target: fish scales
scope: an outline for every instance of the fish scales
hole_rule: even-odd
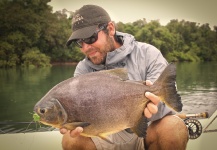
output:
[[[98,129],[95,132],[101,133],[100,129],[105,130],[104,127],[105,124],[109,124],[112,120],[112,126],[117,124],[117,126],[121,126],[122,123],[126,127],[132,126],[132,123],[127,120],[135,120],[137,115],[141,113],[144,108],[145,102],[144,104],[145,95],[144,97],[145,86],[141,84],[136,84],[119,80],[115,80],[108,75],[103,74],[99,74],[96,76],[91,74],[84,79],[82,78],[75,78],[70,81],[77,80],[75,85],[69,84],[76,88],[78,92],[71,92],[69,96],[75,99],[68,99],[68,102],[66,102],[67,97],[59,100],[63,107],[67,107],[65,103],[69,106],[71,106],[69,110],[73,109],[78,111],[72,113],[68,112],[69,116],[67,122],[75,122],[80,120],[84,120],[91,123],[91,125],[85,129],[87,134],[89,134],[87,130],[93,126]],[[138,112],[138,105],[144,105],[140,109]],[[64,88],[69,88],[66,84]],[[111,130],[108,126],[108,131]],[[102,82],[95,82],[97,81],[104,81]],[[106,130],[102,132],[107,132]]]

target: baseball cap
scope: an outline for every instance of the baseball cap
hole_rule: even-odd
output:
[[[66,44],[68,47],[72,42],[73,40],[78,39],[82,39],[87,38],[93,35],[97,28],[99,24],[106,23],[110,22],[111,20],[109,15],[102,7],[95,5],[85,5],[78,10],[75,13],[72,20],[72,29],[73,31]]]

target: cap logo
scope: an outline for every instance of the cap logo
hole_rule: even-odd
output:
[[[76,14],[74,18],[73,16],[72,24],[73,23],[80,21],[84,19],[83,16],[79,15],[81,14]]]

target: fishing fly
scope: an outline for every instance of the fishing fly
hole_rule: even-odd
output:
[[[33,118],[35,122],[39,122],[40,118],[40,116],[38,114],[34,113],[33,116]]]
[[[40,129],[41,127],[41,125],[39,121],[40,121],[40,116],[38,114],[29,112],[29,113],[33,115],[32,118],[33,116],[33,121],[30,122],[26,129],[26,132],[28,130],[30,125],[34,122],[35,122],[36,127],[36,131],[38,129],[37,124],[39,124]]]

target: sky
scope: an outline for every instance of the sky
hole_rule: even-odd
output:
[[[145,18],[148,22],[152,20],[159,20],[161,25],[165,25],[173,19],[178,19],[179,21],[183,20],[203,24],[208,23],[212,29],[215,24],[217,27],[217,0],[51,0],[50,4],[53,8],[53,12],[64,9],[64,8],[70,11],[74,11],[80,8],[84,5],[90,4],[94,4],[102,7],[109,13],[112,20],[116,22],[120,21],[124,23],[133,22]]]

